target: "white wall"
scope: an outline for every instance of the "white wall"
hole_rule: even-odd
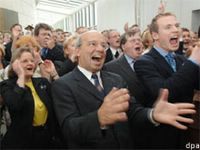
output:
[[[35,13],[36,15],[35,8],[35,0],[0,0],[0,7],[3,8],[11,10],[18,12],[19,22],[23,27],[24,27],[31,24],[35,24],[36,17]]]
[[[97,29],[101,31],[105,29],[108,29],[113,28],[118,30],[121,32],[123,32],[123,28],[125,23],[128,22],[130,26],[131,25],[135,23],[134,12],[134,0],[98,0],[97,3],[97,20],[98,26],[97,24]]]
[[[125,22],[129,22],[129,25],[136,23],[135,18],[135,0],[98,0],[97,3],[97,12],[98,28],[100,31],[105,29],[114,28],[118,29],[119,31],[123,32],[123,27],[125,23]],[[166,11],[169,11],[175,14],[180,22],[182,27],[186,27],[190,29],[191,29],[192,23],[192,10],[196,10],[200,9],[200,0],[163,0],[166,4]],[[150,24],[152,18],[157,14],[159,5],[160,4],[160,0],[136,0],[136,1],[141,4],[138,6],[140,11],[138,16],[136,17],[140,18],[140,20],[139,24],[140,24],[142,30],[144,30],[148,24]]]

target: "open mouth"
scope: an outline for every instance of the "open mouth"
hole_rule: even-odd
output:
[[[175,45],[179,44],[177,43],[179,42],[177,37],[172,37],[174,38],[170,38],[170,44]]]
[[[92,60],[100,62],[98,61],[101,61],[102,57],[101,59],[101,56],[92,56]]]
[[[142,49],[139,47],[140,46],[136,47],[135,48],[136,51],[140,51]]]

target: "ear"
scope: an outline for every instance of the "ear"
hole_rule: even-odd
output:
[[[80,48],[76,48],[77,55],[79,58],[80,54]]]
[[[155,41],[159,39],[159,36],[157,32],[152,32],[152,37]]]

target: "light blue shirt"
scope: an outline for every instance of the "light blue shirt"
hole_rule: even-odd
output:
[[[135,60],[131,57],[125,54],[124,55],[128,63],[132,69],[134,71],[135,71],[133,65],[134,67]]]

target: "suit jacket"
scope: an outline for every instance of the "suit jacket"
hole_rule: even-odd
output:
[[[177,72],[173,72],[172,68],[170,66],[164,58],[152,47],[151,51],[144,55],[137,61],[136,61],[134,66],[137,75],[140,80],[144,85],[146,89],[149,93],[151,102],[149,103],[151,107],[154,103],[159,93],[159,88],[167,88],[169,91],[169,101],[174,102],[192,102],[193,93],[194,89],[198,87],[199,80],[198,76],[199,72],[199,67],[191,62],[190,60],[186,60],[184,57],[177,54],[175,58],[177,67]],[[150,139],[152,148],[185,148],[186,141],[184,141],[185,131],[181,131],[172,127],[165,125],[161,125],[153,130],[152,129],[152,134]]]
[[[61,50],[61,46],[57,45],[55,45],[55,47],[51,49],[48,49],[48,51],[45,57],[42,56],[42,58],[43,60],[48,59],[52,61],[53,62],[57,60],[58,61],[64,61],[65,60],[64,55],[64,53],[62,49]]]
[[[54,82],[52,86],[52,91],[55,108],[56,114],[63,133],[68,143],[69,148],[132,148],[132,139],[129,131],[129,127],[128,122],[123,122],[112,125],[106,130],[101,130],[99,124],[98,120],[97,111],[101,105],[104,98],[90,81],[80,72],[78,68],[75,68],[73,71],[65,75],[59,79]],[[110,73],[102,71],[101,76],[104,88],[106,94],[114,87],[121,88],[125,86],[124,82],[121,77],[115,74]],[[129,115],[132,120],[136,119],[135,120],[146,122],[150,124],[147,118],[147,110],[140,107],[136,109],[132,107],[130,108],[134,110]],[[137,119],[135,117],[135,112],[141,112]]]
[[[76,66],[76,63],[74,63],[68,58],[67,58],[63,61],[54,61],[54,63],[56,70],[59,75],[59,76],[63,76],[64,74],[68,73],[73,70]]]
[[[110,48],[109,47],[106,51],[106,55],[105,62],[106,63],[114,59],[114,57]]]
[[[8,107],[11,118],[11,124],[8,128],[8,130],[3,139],[1,144],[3,148],[30,148],[33,146],[31,145],[32,139],[32,131],[33,133],[32,127],[34,112],[34,102],[33,97],[29,88],[28,87],[24,88],[19,87],[16,83],[16,79],[10,79],[3,81],[1,84],[1,94],[5,103],[6,106]],[[49,97],[50,91],[50,86],[47,80],[42,78],[33,78],[32,80],[36,91],[39,96],[46,107],[48,111],[48,117],[47,119],[46,126],[50,135],[53,136],[55,128],[55,117],[52,107],[51,97]]]
[[[12,47],[12,43],[14,42],[11,41],[5,45],[5,56],[4,57],[6,61],[10,62],[12,55],[11,49]]]
[[[107,63],[104,65],[104,69],[107,71],[109,71],[117,74],[121,76],[126,82],[127,83],[130,94],[136,98],[136,100],[138,100],[144,105],[148,103],[148,95],[146,91],[145,91],[143,86],[138,79],[138,77],[136,75],[135,71],[133,71],[133,70],[128,63],[124,55],[121,56],[121,57],[117,59]]]

